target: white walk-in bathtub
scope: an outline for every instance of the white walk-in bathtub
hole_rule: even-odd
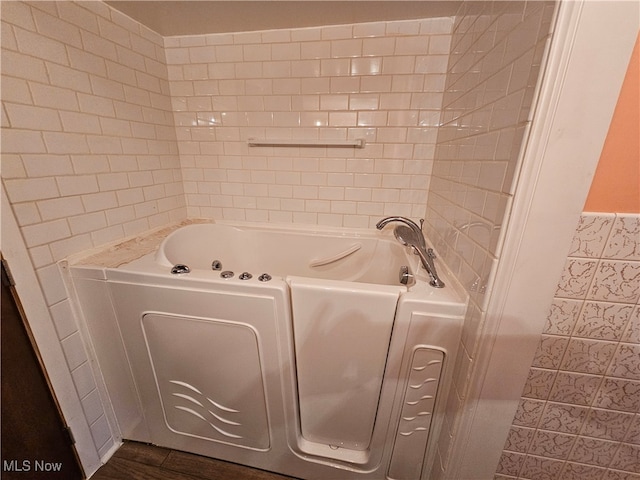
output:
[[[329,229],[195,223],[149,235],[62,265],[69,274],[111,403],[113,419],[122,437],[210,456],[308,479],[414,479],[425,478],[435,454],[435,437],[441,422],[466,303],[440,263],[445,288],[432,288],[416,257],[387,231]],[[406,286],[399,281],[403,265],[415,276]]]

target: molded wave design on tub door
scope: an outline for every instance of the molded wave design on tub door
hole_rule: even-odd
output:
[[[166,425],[173,433],[260,450],[268,450],[270,446],[268,421],[257,334],[250,326],[225,321],[155,313],[146,313],[142,319],[142,326]]]
[[[173,393],[173,396],[187,401],[188,406],[180,405],[174,405],[174,408],[192,415],[206,423],[222,435],[229,438],[238,439],[244,438],[242,436],[230,432],[216,426],[212,420],[217,420],[218,423],[227,424],[232,430],[231,426],[242,426],[242,424],[220,415],[213,412],[210,408],[213,408],[230,417],[229,413],[239,413],[239,411],[223,406],[207,397],[194,386],[184,382],[171,380],[170,383],[187,390],[190,394],[180,393]],[[194,393],[197,397],[193,397]]]

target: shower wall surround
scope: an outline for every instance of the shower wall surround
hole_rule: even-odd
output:
[[[438,249],[467,285],[474,298],[481,304],[492,260],[498,257],[498,239],[506,211],[515,189],[514,177],[517,171],[522,140],[530,118],[530,111],[544,53],[550,34],[551,21],[555,7],[554,2],[488,2],[481,13],[461,11],[456,17],[443,104],[442,123],[438,133],[434,166],[427,210],[427,220],[438,243]],[[462,8],[472,9],[471,4]]]
[[[2,78],[3,122],[2,140],[4,185],[36,267],[41,268],[74,252],[153,228],[185,216],[183,190],[161,37],[100,2],[75,3],[71,2],[10,2],[3,6]]]
[[[115,445],[86,351],[88,347],[76,323],[56,262],[74,253],[185,218],[186,210],[161,37],[101,2],[2,2],[2,181],[43,292],[82,405],[98,456],[102,457]],[[83,452],[90,446],[81,444],[80,453],[85,469],[89,462]]]
[[[620,214],[584,213],[577,228],[573,243],[548,316],[547,321],[497,472],[496,479],[626,480],[640,478],[640,305],[640,214]]]
[[[229,34],[219,34],[165,38],[170,86],[189,215],[252,221],[290,222],[371,228],[384,214],[423,217],[439,122],[450,46],[452,18],[430,19]],[[336,147],[248,147],[248,138],[269,139],[325,140],[366,139],[364,149]]]
[[[531,119],[531,108],[546,47],[550,38],[555,2],[497,2],[482,3],[482,11],[472,10],[472,3],[464,4],[456,16],[452,34],[451,52],[443,101],[442,124],[439,130],[427,204],[425,228],[441,257],[455,273],[470,297],[454,378],[455,387],[450,392],[448,415],[440,439],[440,461],[433,466],[432,479],[454,478],[456,465],[451,455],[451,446],[466,412],[465,403],[475,401],[467,397],[467,390],[482,336],[484,313],[491,288],[491,276],[499,259],[499,242],[501,229],[515,190],[521,145]]]

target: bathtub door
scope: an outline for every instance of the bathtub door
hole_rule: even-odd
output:
[[[256,332],[250,326],[207,318],[203,318],[155,313],[145,313],[141,321],[149,356],[166,426],[176,434],[263,450],[269,449],[269,441],[267,416]]]
[[[338,448],[356,451],[369,451],[374,429],[397,302],[403,287],[349,283],[297,277],[287,277],[291,291],[301,430],[303,438],[314,443],[331,446],[330,455],[338,454]],[[361,462],[367,461],[369,456],[363,455]]]
[[[279,334],[286,335],[286,330],[277,327],[279,314],[283,311],[286,290],[263,288],[255,291],[237,292],[229,287],[213,288],[209,290],[170,288],[165,286],[110,282],[118,322],[152,443],[245,463],[274,448],[273,423],[284,424],[280,378],[282,367]]]

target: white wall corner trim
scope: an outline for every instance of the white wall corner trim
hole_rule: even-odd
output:
[[[492,294],[488,304],[480,354],[475,365],[459,428],[449,458],[455,459],[445,478],[460,480],[487,480],[493,478],[546,318],[600,155],[638,32],[639,3],[622,1],[600,2],[577,0],[561,2],[546,67],[516,189]]]

